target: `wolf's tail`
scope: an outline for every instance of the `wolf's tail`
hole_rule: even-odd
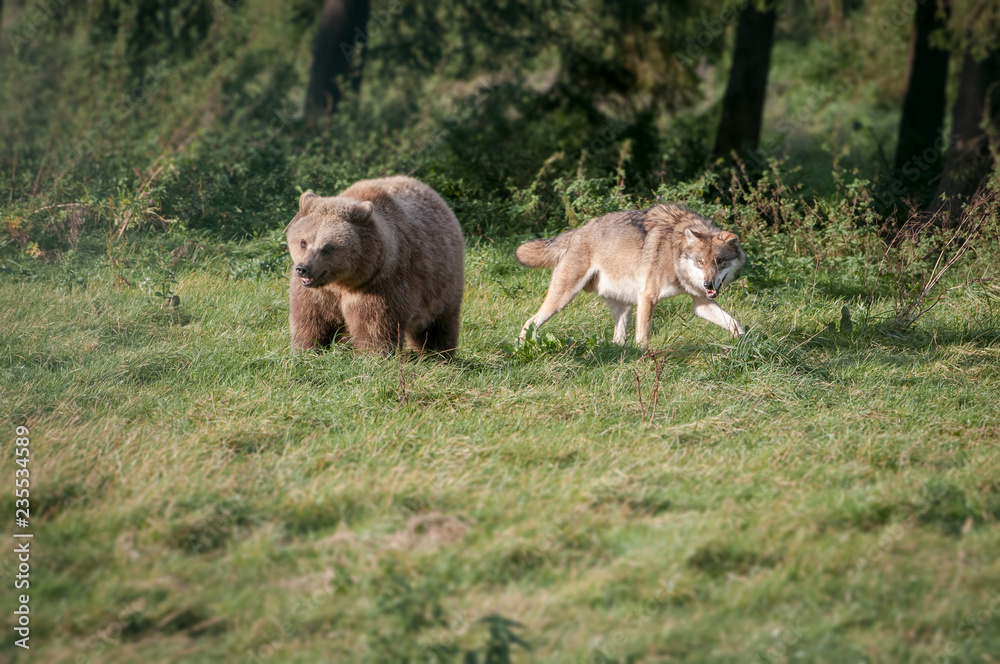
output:
[[[551,268],[555,266],[569,248],[569,236],[575,231],[571,230],[562,233],[554,238],[550,239],[538,239],[529,241],[519,246],[516,251],[516,258],[522,264],[531,268]]]

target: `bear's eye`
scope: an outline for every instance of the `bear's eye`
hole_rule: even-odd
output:
[[[300,246],[303,250],[304,249],[307,247],[307,244],[305,240],[301,240],[300,242]]]

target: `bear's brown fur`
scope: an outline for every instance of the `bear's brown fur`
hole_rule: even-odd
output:
[[[288,248],[294,263],[290,279],[290,325],[292,346],[297,349],[319,348],[344,339],[356,347],[388,353],[406,344],[415,349],[453,354],[457,348],[464,281],[464,239],[456,216],[434,190],[413,178],[399,176],[357,182],[336,197],[321,197],[307,191],[300,197],[298,213],[287,227]]]

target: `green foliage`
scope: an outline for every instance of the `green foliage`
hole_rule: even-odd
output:
[[[563,354],[572,354],[579,355],[592,352],[598,344],[597,339],[591,336],[581,340],[563,339],[548,331],[541,331],[532,323],[528,328],[525,339],[512,344],[506,344],[504,348],[511,358],[527,363],[538,360],[547,356]]]

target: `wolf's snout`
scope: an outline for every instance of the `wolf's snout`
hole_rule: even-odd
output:
[[[714,289],[714,283],[711,281],[706,280],[703,285],[704,285],[705,289],[708,290]]]

